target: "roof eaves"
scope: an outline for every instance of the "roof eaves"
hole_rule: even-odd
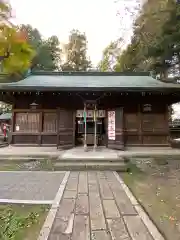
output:
[[[104,72],[92,71],[87,72],[87,71],[82,72],[76,71],[64,71],[56,72],[44,71],[40,71],[38,72],[31,72],[31,75],[40,76],[150,76],[152,75],[148,72],[128,72],[130,71],[124,72]]]
[[[151,91],[156,92],[172,92],[177,91],[175,92],[180,92],[180,87],[176,88],[172,87],[164,87],[160,86],[156,87],[155,86],[151,87],[148,86],[144,87],[137,87],[139,86],[131,87],[126,86],[122,87],[123,86],[119,87],[55,87],[37,86],[18,86],[18,89],[17,86],[4,86],[4,88],[1,88],[1,92],[7,91],[16,92],[30,91],[34,92],[43,91],[49,92],[47,91],[60,91],[64,92],[69,91],[73,92],[78,91],[101,91],[111,91],[118,92],[122,91],[131,92],[138,92],[142,91],[147,92]]]

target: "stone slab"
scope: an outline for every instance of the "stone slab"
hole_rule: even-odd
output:
[[[146,227],[145,226],[142,221],[140,217],[138,216],[124,216],[124,220],[127,227],[130,235],[132,239],[133,240],[153,240],[153,238]]]
[[[115,150],[104,148],[97,148],[96,152],[95,150],[94,152],[92,148],[88,148],[88,152],[87,150],[85,153],[84,148],[80,147],[75,147],[77,148],[73,148],[63,152],[61,156],[61,159],[95,159],[118,159],[118,152]]]
[[[76,199],[77,195],[77,191],[75,190],[65,190],[64,195],[63,197],[69,199]]]
[[[53,226],[51,232],[53,233],[60,234],[64,233],[67,227],[68,223],[68,221],[64,221],[60,218],[56,218],[53,224]]]
[[[100,186],[100,190],[102,199],[114,199],[112,192],[110,188],[106,179],[103,179],[98,177],[99,184]]]
[[[104,216],[102,207],[99,197],[98,197],[94,195],[90,195],[90,204],[89,202],[90,208],[90,213],[91,229],[94,230],[99,230],[106,229],[105,219]]]
[[[49,240],[71,240],[71,236],[69,235],[62,234],[56,233],[51,233],[48,239]]]
[[[78,192],[79,193],[88,193],[88,189],[87,176],[87,172],[83,172],[85,171],[81,172],[80,171],[79,177]]]
[[[105,213],[105,217],[108,218],[112,218],[110,219],[116,218],[120,218],[120,214],[118,209],[114,200],[103,200],[103,204]]]
[[[121,214],[124,215],[137,215],[137,213],[135,209],[131,203],[129,199],[125,193],[124,191],[113,191],[116,202]]]
[[[107,177],[107,180],[114,196],[114,198],[118,207],[119,210],[122,215],[137,215],[137,213],[129,198],[120,184],[117,180],[113,173],[114,172],[108,172],[106,173]]]
[[[124,223],[122,218],[117,218],[119,219],[107,219],[108,226],[110,231],[111,237],[114,240],[120,240],[118,239],[125,240],[131,240],[129,235],[127,231]]]
[[[90,215],[91,229],[94,230],[99,230],[106,229],[105,219],[104,215],[101,201],[99,192],[98,183],[96,177],[96,173],[89,173],[88,175],[89,193],[89,197]]]
[[[81,214],[88,214],[89,212],[89,201],[88,194],[78,194],[78,196],[76,200],[76,202],[75,213],[80,215]]]
[[[66,190],[73,191],[77,191],[78,184],[78,180],[79,172],[72,172],[71,171],[70,176],[68,180],[68,182],[66,186]]]
[[[64,221],[66,222],[67,220],[68,222],[71,215],[74,211],[75,207],[75,199],[62,199],[61,204],[60,202],[60,206],[57,211],[56,218],[60,218]]]
[[[110,235],[106,232],[108,231],[92,231],[91,236],[91,240],[111,240]]]
[[[89,221],[89,217],[87,216],[80,215],[76,215],[74,221],[74,225],[72,237],[72,240],[90,240],[90,232]]]

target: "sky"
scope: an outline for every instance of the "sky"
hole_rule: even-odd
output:
[[[113,0],[53,0],[49,1],[39,0],[10,0],[13,10],[14,20],[13,18],[13,23],[18,24],[24,23],[25,24],[30,24],[38,29],[45,38],[46,38],[52,35],[57,35],[61,43],[67,43],[69,32],[73,29],[77,29],[86,34],[88,42],[88,53],[94,66],[101,60],[103,49],[111,42],[122,36],[125,38],[125,42],[127,44],[132,32],[131,27],[132,19],[127,11],[127,6],[130,6],[131,9],[136,0],[118,0],[118,3]],[[117,16],[118,11],[119,15]]]

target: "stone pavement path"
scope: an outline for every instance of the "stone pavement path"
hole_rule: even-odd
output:
[[[113,173],[114,172],[96,172],[91,171],[87,172],[71,172],[62,198],[58,209],[56,215],[48,240],[152,240],[154,239],[142,221],[129,199],[124,190]]]

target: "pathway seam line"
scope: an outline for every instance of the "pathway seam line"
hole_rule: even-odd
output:
[[[53,225],[56,214],[61,200],[63,196],[64,191],[68,180],[69,179],[70,171],[67,171],[64,176],[57,193],[53,202],[51,208],[43,225],[39,235],[38,240],[48,240],[48,238],[50,234],[52,226]]]
[[[123,189],[130,200],[131,204],[133,205],[141,219],[144,224],[147,228],[154,239],[155,240],[165,240],[164,238],[159,231],[155,225],[151,220],[147,213],[146,213],[137,201],[135,197],[128,187],[124,182],[122,178],[120,177],[116,171],[113,172],[113,173],[117,180],[120,184]]]

